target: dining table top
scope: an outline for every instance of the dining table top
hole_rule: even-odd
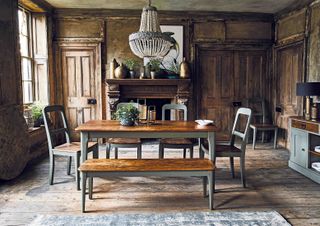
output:
[[[194,121],[171,121],[167,120],[161,121],[156,121],[152,124],[140,123],[138,125],[130,126],[122,126],[119,121],[115,120],[91,120],[85,123],[78,126],[75,130],[79,132],[213,132],[217,131],[217,127],[214,125],[201,126]]]

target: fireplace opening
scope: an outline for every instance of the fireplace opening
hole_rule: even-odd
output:
[[[134,98],[127,98],[125,99],[121,99],[120,103],[121,102],[133,102],[141,104],[145,104],[148,106],[155,106],[156,112],[156,120],[161,120],[162,118],[162,106],[166,104],[169,104],[174,103],[174,100],[170,99],[150,98],[144,98],[140,99]],[[169,119],[169,117],[167,114],[171,114],[170,113],[166,113],[166,120],[167,119]]]

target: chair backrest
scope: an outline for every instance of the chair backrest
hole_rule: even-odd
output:
[[[134,102],[121,102],[117,104],[117,109],[121,108],[119,107],[124,107],[130,105],[134,106],[134,107],[138,108],[139,104]]]
[[[60,105],[49,105],[51,106],[46,106],[43,110],[43,118],[46,132],[48,143],[49,151],[51,152],[53,148],[54,150],[53,137],[57,134],[59,134],[64,133],[65,135],[66,142],[68,143],[72,142],[70,140],[70,135],[67,122],[65,115],[64,107]],[[62,121],[62,127],[60,128],[54,128],[51,126],[50,125],[50,120],[49,113],[57,113],[60,117]]]
[[[248,102],[248,107],[254,109],[252,105],[257,105],[258,109],[253,111],[252,116],[253,118],[262,120],[263,125],[264,124],[268,122],[267,114],[266,101],[267,100],[260,98],[256,98],[258,99],[249,99]],[[253,122],[256,123],[258,122]],[[260,122],[261,124],[261,121]]]
[[[246,147],[248,134],[249,134],[249,128],[252,116],[252,110],[249,108],[243,108],[243,107],[238,109],[236,115],[232,130],[231,135],[231,145],[234,145],[235,139],[237,137],[241,138],[242,141],[241,146],[241,151],[244,152]],[[244,131],[237,130],[238,123],[240,123],[240,118],[241,116],[245,116],[246,119]]]
[[[184,118],[183,116],[184,121],[187,121],[187,107],[183,104],[166,104],[162,106],[162,120],[165,120],[165,114],[166,110],[182,110],[183,112]],[[171,114],[170,116],[170,121],[171,119]]]

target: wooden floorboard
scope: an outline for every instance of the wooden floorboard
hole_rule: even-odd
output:
[[[292,225],[320,225],[320,186],[302,175],[288,168],[287,164],[289,156],[289,151],[283,149],[273,150],[271,144],[258,144],[256,150],[252,150],[250,145],[248,145],[246,161],[248,189],[241,188],[238,159],[235,161],[236,169],[236,178],[232,180],[229,170],[229,160],[225,158],[219,159],[217,163],[215,206],[218,211],[274,210],[279,211]],[[106,179],[95,179],[94,186],[94,200],[87,200],[87,215],[117,212],[161,212],[198,211],[208,211],[208,198],[202,198],[202,183],[200,178],[192,177],[188,178],[140,177],[115,177]],[[24,225],[30,223],[38,214],[71,215],[80,215],[80,191],[76,190],[75,177],[66,175],[66,159],[58,158],[56,162],[55,179],[55,184],[51,186],[48,183],[48,159],[46,158],[27,168],[19,178],[8,182],[0,181],[0,225]],[[143,158],[157,158],[158,154],[156,145],[143,146]],[[175,158],[182,157],[182,151],[176,150],[165,151],[165,157]],[[119,157],[135,158],[136,151],[120,150]],[[105,156],[104,151],[100,150],[101,157]],[[195,149],[195,158],[199,152]]]

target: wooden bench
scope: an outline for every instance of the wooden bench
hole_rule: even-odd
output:
[[[207,179],[209,182],[209,208],[213,210],[213,198],[215,182],[215,165],[211,160],[205,159],[90,159],[81,164],[79,169],[82,176],[82,186],[81,190],[82,194],[82,212],[85,212],[86,184],[87,178],[100,177],[127,176],[171,176],[175,177],[196,176],[203,177],[203,187],[204,197],[207,193]],[[89,198],[92,199],[92,180],[89,180]]]

